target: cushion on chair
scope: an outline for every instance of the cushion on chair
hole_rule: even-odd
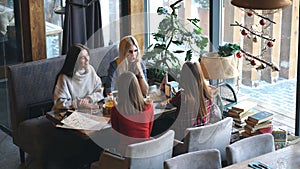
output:
[[[215,149],[209,149],[207,150],[203,150],[182,154],[167,160],[164,163],[164,168],[167,169],[182,169],[186,168],[191,169],[198,169],[202,168],[211,169],[217,169],[222,167],[221,162],[221,158],[219,150]]]
[[[226,147],[227,157],[227,164],[229,165],[243,161],[257,156],[265,154],[270,152],[275,151],[274,140],[273,135],[269,133],[265,133],[267,134],[262,134],[253,136],[246,138],[243,139],[233,143],[234,144],[229,145]]]

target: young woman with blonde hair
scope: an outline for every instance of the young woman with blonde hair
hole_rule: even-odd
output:
[[[171,99],[170,103],[177,107],[178,114],[176,119],[172,127],[175,131],[175,139],[181,140],[185,137],[184,132],[186,128],[206,125],[210,123],[210,117],[212,113],[217,113],[213,111],[217,111],[214,104],[213,98],[218,94],[218,90],[212,86],[208,85],[204,78],[201,67],[199,62],[192,63],[191,61],[184,63],[180,74],[180,78],[179,82],[180,86],[183,90],[179,92]]]
[[[111,111],[111,121],[112,127],[117,133],[121,135],[120,144],[120,148],[121,152],[125,149],[128,144],[151,138],[149,137],[152,130],[154,118],[154,111],[153,104],[145,101],[140,88],[138,80],[135,75],[131,72],[127,71],[120,75],[117,80],[118,81],[117,86],[119,90],[118,95],[118,100],[116,105]]]
[[[107,94],[116,89],[116,78],[126,71],[129,71],[135,74],[137,78],[142,91],[142,94],[145,96],[148,92],[148,87],[147,78],[146,67],[142,61],[141,59],[141,55],[138,43],[136,39],[133,36],[129,35],[122,38],[119,45],[119,55],[116,59],[111,62],[108,71],[108,80],[106,84],[105,85],[105,90]]]

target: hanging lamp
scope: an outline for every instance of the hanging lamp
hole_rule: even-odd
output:
[[[288,6],[292,4],[291,0],[231,0],[231,4],[238,7],[248,9],[253,9],[266,10],[270,10],[283,8]]]

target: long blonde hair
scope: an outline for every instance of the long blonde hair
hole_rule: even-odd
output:
[[[123,72],[128,71],[128,65],[127,54],[131,46],[135,46],[137,49],[138,50],[137,59],[141,60],[141,56],[139,46],[137,41],[134,36],[130,35],[129,35],[122,38],[119,44],[119,57],[117,58],[118,70],[118,75],[122,74]]]
[[[186,62],[185,64],[184,62],[180,75],[180,85],[184,90],[185,103],[188,109],[191,110],[196,113],[201,117],[203,117],[208,114],[207,109],[206,101],[207,99],[211,99],[212,97],[210,90],[204,78],[200,64],[200,63],[196,62],[194,63],[190,62]]]
[[[117,80],[118,81],[117,85],[118,91],[118,101],[117,108],[119,112],[126,114],[136,114],[141,112],[145,107],[146,102],[145,104],[144,98],[137,79],[135,75],[131,72],[127,71],[120,75]]]

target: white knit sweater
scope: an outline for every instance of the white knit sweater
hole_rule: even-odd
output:
[[[54,92],[54,103],[53,110],[56,110],[66,108],[70,108],[73,104],[74,101],[77,97],[82,98],[89,98],[91,103],[95,103],[103,99],[103,91],[101,79],[99,77],[96,73],[94,69],[90,64],[89,66],[85,72],[81,73],[77,72],[75,72],[72,78],[62,74],[60,74],[57,80],[57,81]]]

